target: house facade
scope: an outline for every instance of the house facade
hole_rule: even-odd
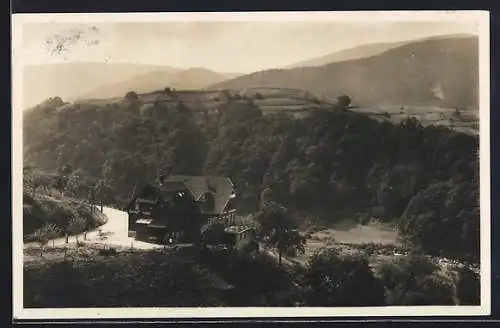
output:
[[[251,227],[234,225],[226,228],[224,232],[223,242],[227,245],[230,245],[236,249],[240,250],[254,241],[254,231]]]
[[[228,177],[180,176],[171,176],[166,179],[161,178],[157,185],[148,184],[138,190],[125,208],[129,217],[128,223],[129,235],[133,234],[137,240],[161,243],[175,242],[184,243],[195,243],[199,241],[201,236],[201,227],[208,222],[220,221],[230,226],[234,221],[236,212],[233,205],[234,193],[234,186]]]

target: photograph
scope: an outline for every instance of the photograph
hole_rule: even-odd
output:
[[[12,19],[12,112],[13,314],[15,319],[343,317],[374,316],[468,316],[491,314],[490,159],[489,13],[482,11],[354,12],[297,12],[13,14]]]

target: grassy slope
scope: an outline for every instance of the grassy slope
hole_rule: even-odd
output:
[[[90,230],[99,226],[105,223],[106,219],[104,215],[97,210],[93,215],[89,205],[80,200],[65,196],[61,196],[61,194],[52,190],[39,190],[34,194],[25,191],[23,197],[23,234],[25,242],[32,241],[30,234],[40,228],[46,223],[53,223],[61,230],[60,235],[65,235],[62,231],[67,225],[70,220],[74,218],[80,218],[85,222],[85,226],[84,230]]]

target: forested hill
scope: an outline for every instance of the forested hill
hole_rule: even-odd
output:
[[[234,181],[237,191],[237,205],[240,212],[257,212],[262,193],[287,207],[300,219],[303,212],[330,221],[336,220],[338,211],[368,213],[375,207],[384,209],[379,214],[381,219],[395,221],[405,238],[430,253],[463,256],[477,259],[479,231],[478,178],[478,138],[436,126],[422,127],[416,119],[409,119],[399,124],[375,121],[365,115],[340,109],[311,109],[311,115],[299,120],[282,113],[262,115],[262,110],[251,99],[219,99],[214,110],[198,115],[183,103],[155,101],[144,108],[136,94],[130,93],[123,100],[110,104],[64,104],[61,99],[55,98],[25,113],[24,121],[25,165],[34,165],[50,171],[68,165],[75,171],[70,174],[91,180],[103,179],[111,193],[106,202],[124,205],[138,183],[155,180],[158,168],[173,174],[208,174],[227,175]]]
[[[408,43],[369,58],[343,61],[316,67],[304,67],[289,69],[275,69],[262,71],[242,76],[213,85],[212,88],[239,89],[258,86],[277,86],[307,90],[321,97],[337,97],[343,94],[349,95],[361,106],[387,105],[457,107],[478,110],[478,38],[474,36],[431,39]]]

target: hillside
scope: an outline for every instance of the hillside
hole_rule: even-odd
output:
[[[33,106],[50,97],[58,96],[68,100],[73,100],[84,94],[89,92],[97,87],[130,79],[134,76],[153,71],[175,72],[179,69],[165,66],[144,65],[124,63],[61,63],[36,66],[27,66],[23,68],[24,96],[24,108]]]
[[[185,90],[192,90],[203,89],[210,85],[238,76],[238,74],[226,74],[218,73],[202,68],[192,68],[192,69],[173,71],[158,70],[135,76],[125,81],[101,86],[79,97],[80,99],[105,98],[122,96],[127,92],[132,90],[140,93],[149,92],[152,90],[161,90],[167,87]]]
[[[366,58],[373,56],[378,55],[388,50],[395,48],[409,42],[405,41],[400,42],[393,42],[379,43],[367,44],[359,46],[338,51],[327,55],[296,63],[287,66],[282,68],[288,69],[287,68],[310,67],[321,66],[337,62],[359,59]]]
[[[211,84],[235,77],[238,74],[221,74],[198,68],[184,70],[167,66],[146,65],[126,63],[63,63],[38,66],[26,66],[23,71],[23,78],[24,108],[29,108],[48,98],[57,96],[70,101],[78,99],[123,96],[127,91],[135,90],[144,92],[164,88],[168,86],[176,88],[203,88]]]
[[[54,238],[59,236],[79,234],[85,231],[93,229],[105,223],[106,217],[95,208],[91,208],[90,205],[80,198],[74,196],[78,193],[77,189],[85,188],[82,184],[82,180],[78,185],[73,181],[71,182],[61,174],[48,174],[39,170],[39,169],[26,167],[23,179],[23,237],[25,241],[38,241],[40,237],[49,237]]]
[[[394,42],[385,42],[366,44],[361,45],[337,51],[326,55],[295,63],[282,67],[285,69],[289,68],[308,67],[312,67],[321,66],[333,63],[338,62],[367,58],[381,54],[389,50],[414,42],[419,42],[432,40],[436,40],[469,37],[472,35],[462,34],[449,35],[442,35],[434,36],[413,40],[409,40]]]
[[[213,85],[209,89],[241,89],[258,86],[292,88],[307,90],[320,97],[335,98],[342,94],[349,94],[355,104],[361,106],[382,106],[386,105],[413,106],[463,107],[478,110],[478,37],[452,37],[445,39],[433,39],[409,43],[375,56],[367,58],[334,63],[318,67],[312,67],[288,69],[276,69],[257,72]]]

